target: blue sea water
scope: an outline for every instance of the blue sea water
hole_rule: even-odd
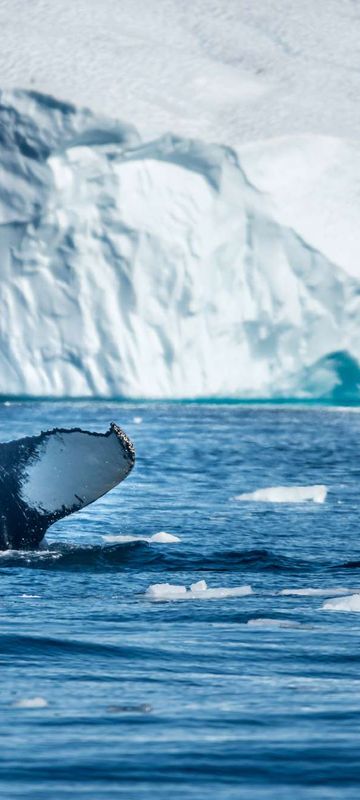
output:
[[[127,481],[94,505],[51,528],[42,551],[0,554],[0,650],[1,704],[0,797],[6,799],[149,800],[167,798],[190,800],[279,799],[306,800],[359,798],[360,786],[360,614],[322,610],[325,597],[281,595],[282,590],[311,588],[360,590],[359,461],[360,414],[347,409],[200,404],[23,403],[0,404],[0,439],[7,440],[61,425],[104,431],[114,419],[135,441],[137,464]],[[320,484],[329,487],[325,504],[270,504],[233,501],[236,494],[267,486]],[[252,596],[152,602],[145,592],[150,585],[166,582],[185,585],[205,579],[209,587],[231,587],[252,584]],[[110,541],[104,537],[148,537],[159,531],[172,532],[181,542],[161,544],[142,541]],[[37,708],[23,707],[34,698],[43,699]]]

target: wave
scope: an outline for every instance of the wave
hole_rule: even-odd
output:
[[[298,572],[302,570],[316,570],[323,567],[332,567],[331,563],[293,558],[264,549],[240,550],[233,549],[213,551],[207,554],[194,546],[183,547],[169,550],[144,541],[132,541],[106,545],[77,545],[65,543],[50,544],[46,550],[26,551],[4,550],[0,555],[0,569],[18,567],[48,570],[76,570],[107,571],[123,569],[145,569],[149,571],[168,570],[166,571],[192,570],[198,572],[212,571],[217,572],[260,571]]]
[[[167,658],[167,651],[156,648],[149,647],[144,644],[138,645],[124,642],[117,644],[102,641],[84,640],[80,638],[66,639],[54,636],[31,635],[11,633],[1,635],[1,656],[3,661],[19,657],[28,659],[37,659],[41,656],[42,661],[65,661],[76,658],[83,662],[84,658],[95,658],[99,661],[113,659],[117,661],[121,659],[132,661],[136,659],[144,659],[154,657]]]
[[[281,618],[276,618],[258,617],[249,619],[246,624],[250,627],[259,628],[269,628],[273,627],[286,628],[301,628],[302,624],[298,622]]]

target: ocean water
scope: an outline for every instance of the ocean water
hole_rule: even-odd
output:
[[[1,553],[0,640],[1,710],[0,796],[5,799],[59,800],[63,798],[148,800],[159,799],[224,800],[265,798],[346,800],[359,797],[360,715],[360,613],[323,609],[329,597],[360,592],[359,452],[360,414],[353,409],[195,404],[26,403],[0,404],[0,439],[7,440],[56,426],[74,426],[103,431],[113,419],[134,439],[138,463],[128,479],[102,500],[53,527],[39,552]],[[322,483],[328,490],[324,503],[277,503],[233,500],[235,496],[269,486],[309,486]],[[146,592],[150,586],[166,583],[187,586],[204,579],[210,588],[252,586],[251,595],[213,598],[205,592],[156,601]],[[145,541],[160,530],[178,536],[180,542]]]

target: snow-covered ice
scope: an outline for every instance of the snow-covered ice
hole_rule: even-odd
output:
[[[2,273],[2,324],[0,330],[0,394],[19,396],[180,397],[336,397],[357,395],[360,379],[358,321],[360,313],[360,241],[358,185],[360,170],[360,143],[307,135],[233,148],[168,135],[143,145],[132,125],[101,117],[38,94],[2,92],[0,96],[0,124],[4,132],[0,156],[0,258]]]
[[[327,493],[327,487],[323,485],[314,485],[312,486],[291,486],[287,487],[283,486],[263,488],[247,493],[243,493],[234,497],[235,500],[240,501],[280,503],[302,503],[308,501],[312,501],[319,504],[324,503]]]
[[[199,600],[221,599],[229,597],[237,597],[246,596],[252,594],[252,589],[250,585],[226,588],[209,588],[205,580],[201,580],[190,585],[190,589],[183,585],[178,585],[166,583],[162,584],[153,584],[147,588],[146,595],[149,599],[157,601],[180,600]]]
[[[355,0],[275,0],[255,3],[248,0],[192,0],[191,4],[178,0],[105,0],[91,3],[87,0],[30,0],[0,0],[0,29],[2,33],[0,55],[1,85],[6,88],[23,87],[47,92],[80,105],[88,105],[98,111],[132,120],[146,138],[155,137],[170,129],[179,134],[229,144],[269,137],[307,132],[356,138],[360,138],[360,119],[357,103],[360,62],[360,20]]]

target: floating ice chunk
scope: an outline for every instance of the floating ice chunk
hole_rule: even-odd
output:
[[[136,424],[141,424],[143,420],[144,419],[140,416],[136,416],[133,418],[133,422]]]
[[[253,492],[237,495],[234,499],[240,501],[267,502],[278,503],[301,503],[307,501],[312,501],[316,503],[324,503],[327,493],[327,487],[324,485],[313,485],[311,486],[287,486],[270,487],[262,489],[258,489]]]
[[[325,602],[322,607],[323,610],[331,611],[360,612],[360,593],[350,595],[339,598],[330,599]]]
[[[293,596],[326,596],[330,597],[336,595],[344,595],[348,594],[349,590],[343,587],[337,588],[312,588],[288,589],[284,589],[280,591],[280,595]]]
[[[197,582],[190,585],[190,591],[194,593],[195,592],[204,591],[208,590],[207,584],[205,580],[201,580]]]
[[[27,698],[23,698],[15,702],[13,706],[17,708],[30,709],[44,708],[48,706],[48,702],[45,698],[38,696],[39,697]]]
[[[208,588],[205,581],[199,581],[198,583],[192,584],[188,593],[189,596],[200,597],[200,598],[205,597],[205,599],[219,599],[227,597],[244,596],[252,594],[252,589],[250,585],[246,585],[238,587],[222,588],[223,587],[215,588]]]
[[[147,596],[154,600],[163,600],[176,599],[184,597],[187,593],[186,587],[181,585],[172,585],[168,583],[162,584],[156,584],[149,586],[146,592]]]
[[[147,589],[146,594],[150,599],[163,601],[168,600],[216,599],[220,599],[228,597],[245,596],[253,593],[250,585],[246,585],[238,587],[226,588],[214,588],[212,589],[207,587],[206,581],[201,580],[191,585],[189,589],[182,585],[162,584],[158,584],[152,585]]]
[[[175,535],[172,534],[164,531],[160,531],[160,532],[153,534],[149,539],[150,542],[167,543],[174,543],[179,542],[182,540],[180,538]]]

